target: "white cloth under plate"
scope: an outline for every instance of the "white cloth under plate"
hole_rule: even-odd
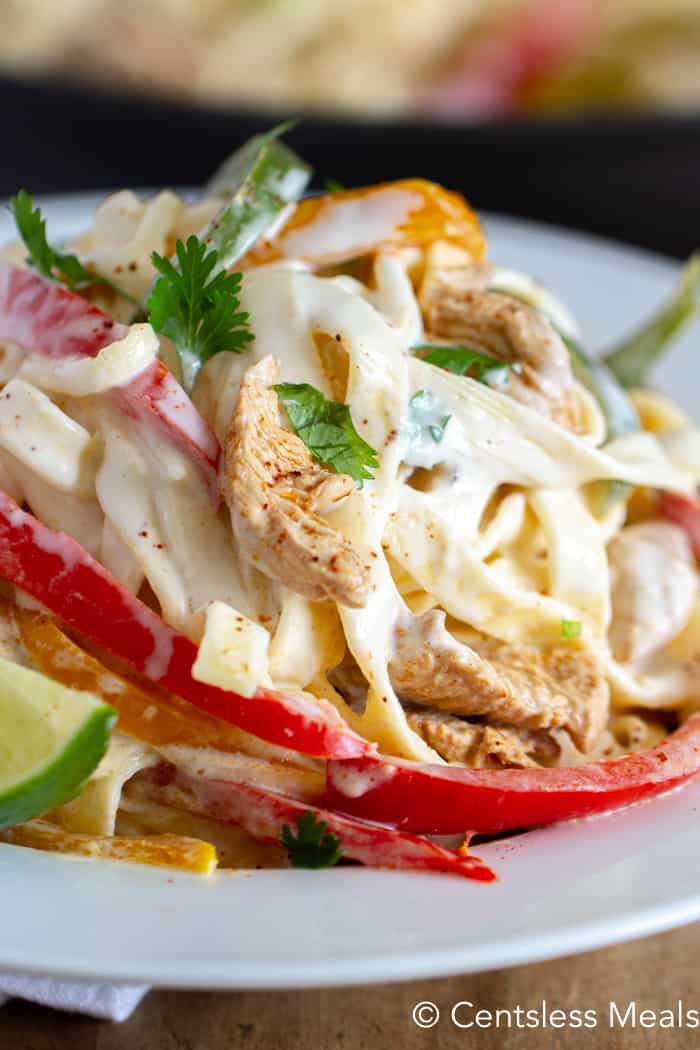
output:
[[[140,1003],[149,990],[148,986],[131,984],[125,985],[99,984],[73,981],[65,982],[49,978],[41,978],[16,975],[0,974],[0,1007],[11,998],[19,998],[40,1005],[118,1022],[126,1020]]]

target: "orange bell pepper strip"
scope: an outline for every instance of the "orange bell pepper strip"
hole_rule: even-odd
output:
[[[208,715],[175,696],[168,695],[144,682],[138,684],[106,667],[67,636],[50,618],[18,606],[13,611],[23,645],[40,670],[49,677],[72,688],[98,695],[118,711],[118,729],[144,743],[154,746],[184,745],[195,747],[210,747],[227,752],[243,751],[244,734],[234,726]]]
[[[240,266],[245,269],[280,259],[297,258],[319,266],[334,264],[364,255],[410,247],[422,248],[436,241],[445,241],[464,249],[477,261],[485,254],[486,242],[477,217],[461,195],[451,192],[436,184],[422,179],[406,179],[400,181],[306,198],[297,203],[287,223],[271,238],[261,240],[244,257]]]
[[[108,668],[64,634],[50,618],[17,606],[13,611],[23,645],[41,671],[49,677],[73,688],[99,695],[118,712],[117,728],[123,733],[155,748],[177,745],[222,752],[230,756],[231,768],[236,768],[251,779],[270,783],[299,797],[311,800],[322,797],[325,787],[325,774],[320,770],[294,761],[294,757],[261,752],[259,741],[234,726],[208,715],[177,697],[151,686],[146,682],[138,683]]]
[[[210,843],[183,836],[168,834],[145,837],[102,836],[68,832],[46,821],[34,820],[6,830],[0,834],[0,840],[10,844],[43,851],[63,853],[101,859],[115,860],[161,867],[169,867],[196,874],[208,875],[218,867],[217,851]]]

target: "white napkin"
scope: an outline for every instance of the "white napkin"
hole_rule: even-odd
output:
[[[140,1003],[149,990],[148,986],[131,984],[127,985],[99,984],[79,982],[65,982],[52,979],[0,974],[0,1007],[10,998],[20,998],[40,1005],[119,1022],[126,1020]]]

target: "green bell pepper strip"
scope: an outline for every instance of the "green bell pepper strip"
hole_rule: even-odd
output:
[[[204,187],[203,196],[224,196],[224,206],[209,225],[199,234],[199,239],[218,252],[219,258],[214,273],[229,268],[249,250],[253,245],[275,222],[289,204],[299,199],[311,178],[312,169],[294,152],[278,139],[293,124],[285,123],[263,135],[256,136],[229,157]]]
[[[603,359],[607,367],[625,388],[643,385],[648,381],[651,370],[661,356],[668,348],[673,339],[696,313],[698,304],[698,286],[700,282],[700,254],[694,254],[688,261],[682,273],[678,288],[672,296],[651,319],[624,341],[604,354]]]
[[[312,170],[295,152],[278,140],[295,122],[287,122],[262,135],[253,137],[229,157],[207,182],[198,196],[202,198],[217,196],[224,199],[224,204],[212,221],[198,235],[199,240],[218,253],[218,258],[210,276],[229,268],[243,256],[265,232],[272,228],[287,206],[301,197],[312,175]],[[149,299],[157,277],[149,285],[131,322],[147,319]]]
[[[615,377],[601,360],[589,354],[576,341],[560,332],[561,337],[569,351],[572,369],[576,378],[596,399],[602,411],[606,424],[606,441],[640,430],[640,422],[635,408]],[[627,482],[613,481],[601,482],[597,510],[602,514],[608,512],[618,503],[626,499],[632,488]]]
[[[541,307],[535,297],[494,285],[493,290],[507,294],[544,313],[568,349],[573,373],[576,378],[593,396],[600,406],[606,425],[606,441],[640,429],[640,422],[636,411],[627,394],[605,362],[589,353],[576,339],[564,332],[548,312]],[[628,497],[631,486],[621,481],[601,482],[598,509],[599,513],[606,513],[617,503]]]

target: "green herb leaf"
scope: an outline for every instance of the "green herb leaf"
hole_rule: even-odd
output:
[[[287,824],[283,825],[280,838],[280,844],[288,853],[290,861],[293,867],[319,870],[334,866],[342,856],[339,839],[335,834],[326,831],[326,822],[317,819],[313,811],[309,810],[297,816],[296,821],[297,829],[296,834]]]
[[[282,383],[273,386],[287,412],[292,428],[322,465],[333,468],[337,473],[347,474],[361,485],[362,481],[373,477],[370,468],[379,467],[376,451],[357,433],[347,405],[326,399],[321,391],[309,384]]]
[[[324,179],[323,188],[325,193],[333,193],[342,191],[346,188],[344,184],[335,178],[329,177]]]
[[[618,346],[608,351],[604,356],[605,363],[623,386],[628,388],[645,384],[654,365],[680,331],[696,313],[698,304],[698,287],[700,283],[700,254],[691,256],[683,271],[678,288],[665,305],[646,323]]]
[[[96,273],[87,270],[75,255],[58,251],[49,244],[46,233],[46,224],[40,209],[34,207],[32,198],[26,190],[21,190],[10,200],[10,208],[19,234],[29,252],[28,261],[43,277],[63,283],[71,290],[77,292],[90,286],[101,285],[107,287],[129,301],[135,304],[135,299],[108,279]]]
[[[418,354],[428,363],[461,376],[469,376],[489,386],[501,386],[508,382],[509,370],[518,373],[522,370],[519,362],[503,363],[486,354],[471,347],[430,344],[422,344],[414,348],[414,352]]]
[[[239,311],[239,297],[241,274],[214,273],[218,258],[217,252],[210,250],[194,236],[190,236],[185,245],[180,239],[176,244],[176,255],[179,269],[168,259],[155,252],[151,256],[153,264],[161,275],[154,286],[148,301],[149,320],[154,329],[171,340],[175,346],[181,363],[185,388],[190,392],[201,366],[210,358],[221,351],[242,353],[254,337],[248,329],[249,314]]]
[[[582,631],[582,622],[579,620],[561,620],[561,634],[562,638],[567,640],[580,638]]]

